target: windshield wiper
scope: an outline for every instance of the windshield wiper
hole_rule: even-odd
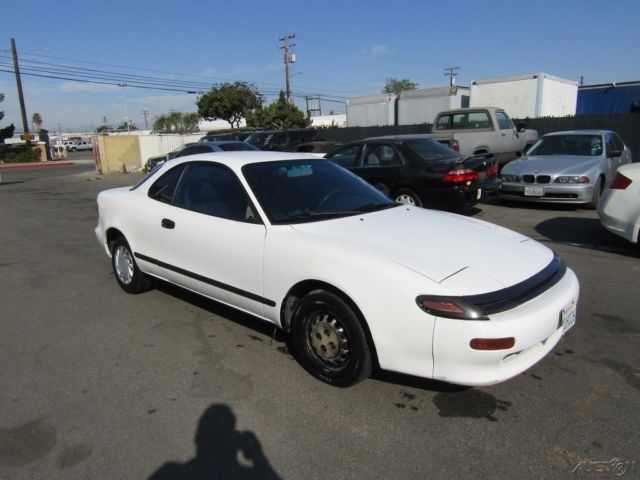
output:
[[[376,211],[388,209],[394,207],[401,205],[395,202],[385,203],[371,203],[365,204],[355,209],[358,213],[363,213]]]

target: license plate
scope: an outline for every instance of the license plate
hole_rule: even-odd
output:
[[[544,189],[543,187],[533,186],[525,186],[524,195],[527,196],[543,196],[544,194]]]
[[[565,332],[571,328],[575,324],[576,318],[576,303],[573,299],[569,304],[564,307],[561,312],[561,319],[563,327],[563,331]]]
[[[477,200],[480,200],[482,195],[482,191],[483,190],[479,189],[477,191]]]

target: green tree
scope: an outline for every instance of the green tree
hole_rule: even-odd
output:
[[[417,84],[409,79],[397,79],[392,77],[385,80],[385,85],[383,89],[382,93],[393,93],[398,94],[402,91],[408,90],[412,90],[417,88]]]
[[[300,127],[308,127],[311,121],[295,104],[288,102],[283,91],[281,91],[278,100],[263,108],[259,108],[252,112],[247,112],[247,126],[256,128],[281,129]]]
[[[203,118],[208,121],[219,119],[225,120],[234,128],[239,127],[240,121],[247,116],[248,112],[260,108],[262,104],[263,98],[254,84],[241,81],[237,81],[233,83],[226,82],[214,85],[210,91],[199,97],[196,103],[198,107],[198,114]]]
[[[198,124],[200,117],[197,112],[187,113],[175,111],[168,113],[170,114],[157,116],[153,124],[153,130],[157,133],[173,133],[184,134],[198,132],[199,130]]]
[[[32,118],[32,122],[35,126],[38,133],[40,132],[43,122],[42,118],[39,113],[35,112],[37,113],[33,113]]]
[[[15,128],[14,124],[12,124],[4,128],[0,128],[0,145],[4,144],[4,140],[12,137],[14,132]],[[3,93],[0,93],[0,103],[3,102],[5,97]],[[0,110],[0,120],[4,119],[4,112]]]

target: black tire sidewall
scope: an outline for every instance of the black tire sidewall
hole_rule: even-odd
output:
[[[395,202],[397,198],[402,195],[406,195],[412,197],[415,203],[415,206],[419,207],[423,206],[422,202],[418,195],[412,190],[407,188],[399,188],[395,193],[393,197],[393,198]]]
[[[327,291],[319,291],[307,295],[300,300],[296,309],[291,334],[297,360],[309,373],[320,380],[333,386],[346,387],[359,382],[371,374],[371,355],[366,335],[359,319],[347,303],[337,296]],[[349,343],[350,356],[345,365],[339,369],[332,369],[325,365],[316,356],[309,342],[307,332],[309,323],[313,314],[318,311],[325,311],[337,318],[344,330]]]
[[[118,284],[125,292],[133,294],[140,293],[149,290],[151,287],[151,280],[139,269],[132,251],[128,243],[124,237],[119,237],[113,241],[111,248],[111,262],[115,278]],[[128,284],[123,283],[117,275],[115,261],[115,252],[120,247],[126,248],[133,261],[133,274],[131,282]]]

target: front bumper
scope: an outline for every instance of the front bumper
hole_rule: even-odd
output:
[[[510,310],[491,315],[489,321],[474,321],[437,318],[434,330],[433,345],[434,365],[433,378],[455,384],[477,386],[496,384],[518,375],[538,362],[552,350],[564,334],[564,330],[560,320],[560,312],[573,301],[577,304],[579,293],[579,286],[576,275],[568,268],[562,279],[551,288],[533,299]],[[470,341],[475,338],[504,338],[515,337],[515,344],[511,349],[493,351],[475,350],[470,347]]]
[[[549,203],[583,204],[588,203],[592,200],[595,184],[558,184],[554,183],[544,184],[532,184],[503,182],[500,187],[499,197],[503,199],[518,201]],[[542,188],[543,195],[530,195],[526,194],[527,187],[533,187]]]

